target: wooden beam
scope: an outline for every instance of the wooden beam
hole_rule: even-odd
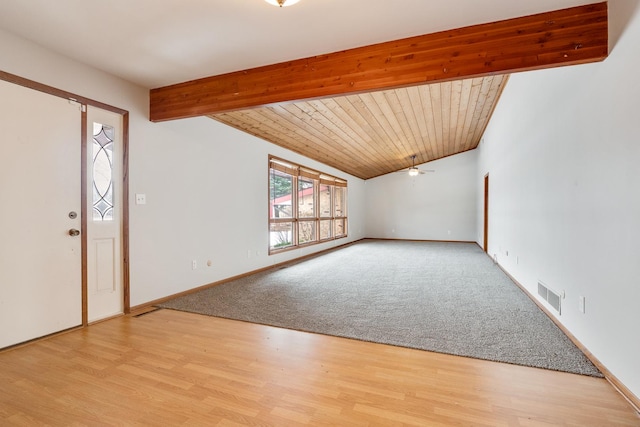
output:
[[[607,2],[599,3],[414,37],[225,74],[154,89],[150,93],[150,120],[160,121],[206,115],[290,101],[321,98],[350,93],[357,93],[474,77],[539,69],[601,61],[608,56],[608,19]]]

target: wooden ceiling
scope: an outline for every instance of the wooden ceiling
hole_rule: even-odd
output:
[[[411,166],[411,156],[416,154],[416,165],[476,148],[507,79],[506,74],[359,94],[290,103],[210,115],[214,119],[363,179],[371,178]]]
[[[419,36],[205,78],[150,90],[150,120],[159,121],[205,115],[363,179],[371,178],[411,166],[410,156],[415,155],[418,164],[466,151],[477,146],[510,73],[600,61],[608,56],[608,12],[605,2]]]

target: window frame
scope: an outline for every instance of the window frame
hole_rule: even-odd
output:
[[[348,237],[347,230],[347,181],[274,156],[269,155],[268,164],[268,224],[269,242],[268,251],[270,255]],[[290,176],[291,180],[291,188],[290,199],[292,214],[290,218],[283,218],[272,216],[274,212],[274,199],[272,193],[272,174],[274,170]],[[314,216],[300,216],[299,198],[304,196],[301,192],[299,185],[300,179],[313,182],[312,200],[308,201],[313,205]],[[274,223],[292,223],[290,240],[287,245],[278,247],[272,243]],[[320,207],[320,185],[329,185],[330,215],[322,214]],[[313,223],[312,232],[314,239],[300,243],[300,229],[303,223]],[[343,207],[341,215],[336,215],[336,188],[341,188],[344,193],[342,200]],[[321,221],[330,221],[331,236],[322,239],[320,227]],[[336,222],[343,222],[343,234],[335,236]]]

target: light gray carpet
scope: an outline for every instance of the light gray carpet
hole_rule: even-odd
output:
[[[492,262],[476,244],[367,240],[303,261],[220,285],[166,302],[161,307],[305,331],[496,361],[601,377],[601,373],[549,318]]]

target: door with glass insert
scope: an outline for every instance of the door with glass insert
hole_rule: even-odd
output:
[[[88,321],[93,322],[123,313],[123,284],[121,260],[122,246],[121,236],[122,232],[122,115],[93,107],[88,105],[87,110],[87,228],[87,295]]]

